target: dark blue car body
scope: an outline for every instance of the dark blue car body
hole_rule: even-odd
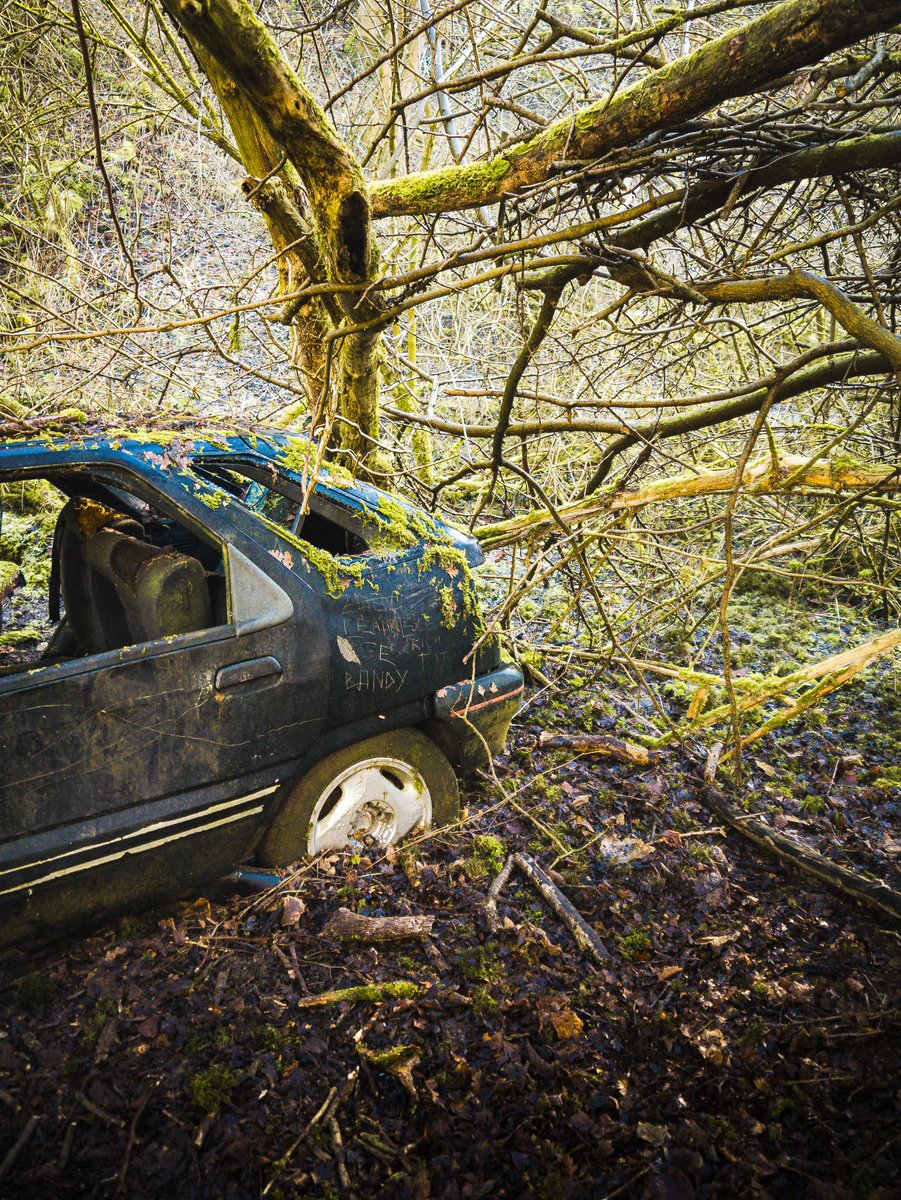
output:
[[[251,858],[295,782],[324,756],[388,730],[412,727],[432,737],[461,773],[500,750],[523,688],[519,669],[501,664],[496,639],[485,634],[469,570],[482,559],[478,544],[463,533],[376,489],[316,466],[309,443],[283,435],[177,433],[8,442],[0,446],[0,482],[45,480],[64,500],[54,541],[50,605],[66,609],[46,656],[26,669],[0,668],[0,940],[7,943],[63,929],[197,887]],[[130,554],[160,570],[153,595],[135,600],[118,583]],[[191,588],[197,617],[171,616]]]

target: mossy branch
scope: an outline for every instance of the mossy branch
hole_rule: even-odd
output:
[[[343,1003],[383,1003],[393,1000],[413,999],[426,991],[426,985],[407,981],[394,981],[375,984],[361,985],[325,992],[318,995],[301,998],[298,1002],[299,1007],[307,1008],[328,1006]]]
[[[857,462],[841,455],[827,461],[787,454],[774,458],[768,455],[748,462],[739,481],[735,466],[665,478],[634,491],[610,491],[560,507],[557,512],[571,528],[606,513],[634,511],[657,503],[732,493],[737,487],[752,495],[804,490],[893,492],[901,490],[901,477],[897,468],[886,465]],[[497,548],[526,539],[548,536],[559,527],[557,517],[546,510],[539,509],[526,515],[478,528],[475,534],[486,548]]]
[[[846,683],[873,663],[901,646],[901,629],[892,629],[861,645],[846,650],[784,676],[769,677],[758,680],[754,691],[745,691],[735,698],[735,707],[740,715],[758,708],[765,703],[810,684],[816,685],[782,714],[778,714],[748,738],[742,738],[743,745],[786,723],[825,695]],[[733,712],[733,704],[723,704],[695,718],[675,731],[670,732],[650,743],[657,749],[662,748],[679,738],[683,738],[730,719]]]
[[[653,73],[640,82],[556,122],[532,138],[511,147],[488,161],[416,174],[372,185],[375,216],[433,213],[489,204],[548,179],[554,163],[563,159],[597,159],[619,147],[633,145],[654,132],[669,129],[707,111],[723,101],[756,90],[870,34],[891,29],[901,18],[901,0],[789,0]]]
[[[717,303],[754,303],[786,299],[809,298],[823,305],[843,328],[861,343],[883,355],[890,363],[893,370],[901,376],[901,338],[864,313],[840,288],[825,279],[803,270],[793,270],[786,275],[752,280],[736,280],[698,286],[694,289],[705,299]]]

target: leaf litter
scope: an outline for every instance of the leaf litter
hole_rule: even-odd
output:
[[[528,708],[497,771],[506,802],[487,781],[469,791],[464,826],[378,856],[332,855],[303,866],[276,890],[248,897],[229,885],[40,953],[26,952],[4,964],[0,995],[0,1196],[36,1200],[70,1196],[215,1197],[383,1195],[454,1199],[487,1196],[676,1198],[786,1197],[885,1200],[901,1194],[899,936],[889,923],[769,861],[718,826],[701,805],[694,770],[671,751],[647,768],[566,752],[531,754],[544,725],[561,725],[561,709]],[[898,846],[887,824],[893,789],[869,784],[838,728],[771,750],[751,787],[760,804],[780,790],[776,811],[816,848],[891,878]],[[513,872],[496,900],[497,919],[488,927],[485,901],[494,874],[510,853],[532,858],[611,950],[603,963],[586,954],[525,874]],[[341,909],[371,917],[433,917],[429,937],[374,943],[329,939],[323,931]],[[787,777],[818,780],[829,805],[804,809]],[[892,781],[890,769],[870,759],[869,777]]]

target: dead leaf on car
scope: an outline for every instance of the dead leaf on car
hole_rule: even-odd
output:
[[[337,640],[338,649],[345,661],[361,666],[361,661],[351,643],[344,637],[338,635]]]

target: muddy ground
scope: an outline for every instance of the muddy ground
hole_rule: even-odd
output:
[[[6,965],[0,987],[0,1192],[3,1197],[191,1197],[484,1196],[685,1198],[788,1197],[884,1200],[901,1195],[899,929],[772,863],[711,820],[700,803],[695,765],[673,754],[644,769],[537,747],[541,729],[599,727],[582,693],[532,695],[497,775],[467,791],[464,826],[381,859],[349,855],[321,860],[270,893],[238,895],[229,885]],[[897,882],[899,788],[887,738],[846,736],[874,694],[861,689],[812,730],[808,724],[758,744],[750,769],[750,803],[787,831],[847,864]],[[533,854],[601,935],[610,953],[603,966],[591,961],[524,878],[515,875],[501,897],[501,930],[489,933],[483,916],[487,888],[511,849]],[[319,931],[341,906],[372,915],[427,913],[436,918],[431,938],[377,947],[330,942]],[[311,1007],[304,1002],[329,990],[384,982],[410,982],[412,994]]]

